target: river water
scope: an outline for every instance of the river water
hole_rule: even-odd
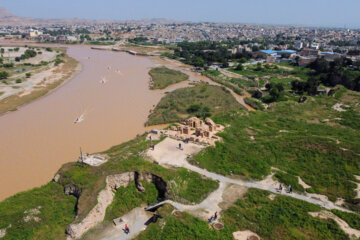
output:
[[[77,160],[81,147],[83,151],[88,153],[103,151],[110,147],[131,139],[145,131],[144,123],[146,122],[149,111],[160,100],[164,91],[149,91],[149,79],[148,70],[155,65],[150,59],[117,52],[93,50],[86,46],[70,46],[67,53],[82,64],[82,71],[76,76],[54,92],[31,103],[22,107],[17,111],[0,116],[0,200],[19,192],[47,183],[64,163]],[[84,118],[82,122],[74,124],[74,120],[83,114]],[[107,80],[106,84],[99,83],[104,76]]]
[[[197,73],[187,70],[188,66],[172,60],[135,56],[125,53],[108,51],[94,50],[87,46],[67,46],[67,54],[81,63],[82,71],[64,85],[48,95],[26,105],[13,112],[0,116],[0,201],[18,192],[30,189],[45,184],[51,179],[62,164],[77,160],[81,148],[84,153],[91,153],[104,151],[111,147],[132,139],[138,134],[141,134],[150,129],[143,127],[150,112],[160,100],[163,95],[176,89],[188,86],[190,82],[202,81],[215,85],[220,85]],[[181,71],[189,75],[189,81],[174,84],[163,90],[149,90],[150,77],[147,72],[152,68],[160,65],[165,65],[170,68]],[[243,99],[230,90],[233,96],[242,104]],[[83,121],[74,124],[74,120],[83,115]],[[102,83],[102,78],[106,78],[106,83]],[[30,44],[30,45],[43,46],[47,45]]]

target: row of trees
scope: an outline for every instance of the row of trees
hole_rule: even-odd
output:
[[[37,52],[36,51],[31,49],[27,49],[20,57],[16,57],[15,60],[15,61],[19,62],[19,61],[31,58],[36,56],[37,54]]]
[[[318,83],[318,84],[322,83],[326,86],[330,86],[332,87],[340,84],[351,90],[360,91],[360,71],[353,70],[349,70],[349,66],[351,66],[354,64],[351,59],[343,58],[338,58],[331,62],[329,62],[323,59],[318,59],[314,62],[308,65],[308,67],[314,70],[309,80],[311,82]]]
[[[307,93],[309,95],[316,95],[318,92],[318,85],[323,84],[326,86],[333,87],[340,84],[349,89],[356,91],[360,91],[360,71],[352,70],[348,69],[352,66],[357,66],[358,62],[353,63],[351,59],[343,58],[338,58],[331,62],[327,61],[324,59],[318,59],[312,63],[307,66],[313,70],[310,74],[309,79],[305,82],[296,80],[291,82],[292,90],[299,94]]]
[[[221,63],[223,67],[228,67],[228,61],[232,59],[240,59],[244,58],[247,59],[251,58],[251,53],[241,53],[233,54],[227,50],[233,46],[233,44],[229,42],[221,42],[203,41],[198,42],[183,42],[178,44],[178,48],[174,50],[174,56],[176,57],[183,58],[185,63],[198,67],[204,67],[212,65],[214,63]]]

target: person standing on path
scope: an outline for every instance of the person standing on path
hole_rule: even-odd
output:
[[[125,232],[127,235],[130,231],[126,223],[125,225]]]

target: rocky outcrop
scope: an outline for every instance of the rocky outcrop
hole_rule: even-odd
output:
[[[5,237],[7,229],[10,228],[11,228],[12,225],[11,224],[7,227],[2,229],[0,229],[0,239]]]
[[[136,186],[139,191],[145,191],[145,188],[141,184],[140,180],[144,180],[150,183],[154,183],[156,187],[159,191],[159,198],[164,199],[166,196],[167,191],[166,188],[166,183],[161,177],[154,175],[150,173],[146,173],[140,174],[136,172],[129,172],[126,173],[111,175],[106,178],[106,187],[99,194],[97,198],[97,204],[89,213],[80,223],[76,223],[70,224],[66,230],[66,232],[68,235],[68,239],[78,239],[86,232],[90,229],[94,227],[99,223],[103,221],[105,216],[106,210],[113,200],[115,194],[114,192],[120,187],[127,187],[130,183],[135,182]],[[72,195],[82,192],[75,186],[71,185],[66,187],[65,188],[65,193]]]
[[[59,173],[57,173],[52,180],[54,182],[58,183],[60,179],[60,177],[61,177]]]
[[[74,196],[78,199],[79,198],[81,193],[81,189],[80,189],[75,185],[68,185],[64,187],[64,192],[66,195],[70,195]]]

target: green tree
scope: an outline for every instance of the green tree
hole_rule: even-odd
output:
[[[244,68],[242,64],[241,63],[237,65],[235,69],[235,70],[240,71],[244,70]]]
[[[9,73],[5,71],[1,71],[0,74],[0,79],[7,79],[9,77]]]
[[[271,88],[271,89],[269,93],[272,97],[275,102],[278,98],[279,98],[280,94],[279,90],[275,87]]]

